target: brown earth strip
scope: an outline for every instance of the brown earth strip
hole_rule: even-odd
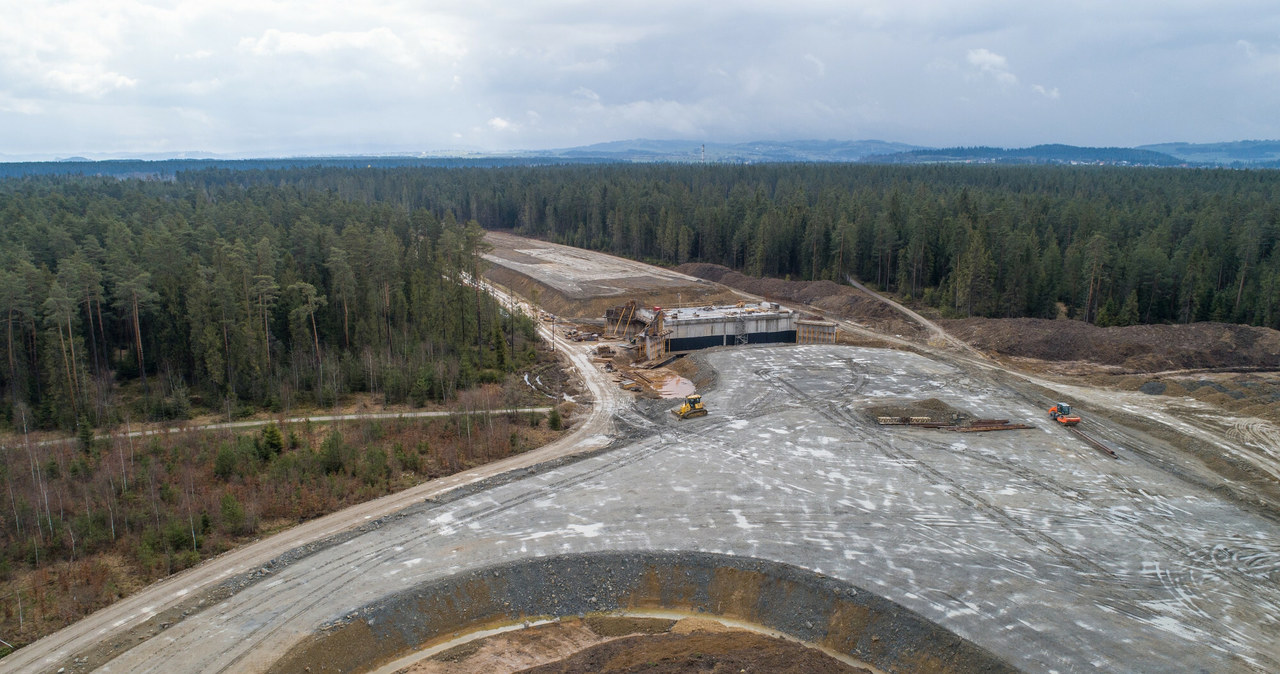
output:
[[[1176,325],[1144,325],[1102,328],[1082,321],[1023,318],[1002,319],[968,318],[937,321],[945,330],[983,351],[1009,357],[1029,358],[1047,361],[1084,361],[1133,373],[1198,368],[1280,368],[1280,331],[1254,326],[1205,322]]]

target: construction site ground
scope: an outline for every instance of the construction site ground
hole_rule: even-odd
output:
[[[1276,384],[1272,372],[1139,371],[1121,361],[1063,377],[1049,361],[1012,361],[1030,357],[936,337],[946,322],[922,323],[882,302],[868,299],[869,318],[830,309],[843,300],[809,299],[862,344],[716,348],[677,361],[677,372],[697,385],[712,415],[682,422],[670,415],[674,400],[638,398],[622,391],[591,357],[596,344],[556,341],[580,371],[593,411],[546,463],[477,471],[384,506],[338,516],[312,531],[292,530],[251,550],[213,560],[1,660],[0,671],[260,671],[325,631],[373,620],[394,596],[461,573],[524,560],[576,554],[685,551],[783,563],[890,600],[1024,671],[1279,671],[1280,663],[1280,430],[1270,418],[1231,405]],[[560,307],[557,313],[587,312],[626,301],[624,278],[646,275],[632,263],[616,270],[603,297],[574,287],[573,267],[604,275],[616,259],[579,251],[560,263],[537,263],[546,284],[506,266],[486,276],[531,298],[582,293],[583,308]],[[1029,423],[1033,428],[982,434],[876,423],[878,411],[934,410]],[[1086,418],[1079,428],[1114,450],[1119,458],[1106,456],[1048,421],[1044,410],[1061,397]],[[544,245],[498,236],[508,248],[527,251]],[[756,662],[735,662],[739,670],[764,665],[772,647],[762,646]],[[588,644],[559,637],[565,659]],[[1266,349],[1267,332],[1239,349]],[[1265,355],[1234,367],[1266,368]],[[647,652],[686,652],[671,644]]]
[[[484,257],[491,265],[485,273],[486,278],[536,302],[541,308],[562,318],[596,320],[604,316],[607,309],[643,297],[647,305],[706,304],[738,301],[737,295],[723,286],[685,274],[617,257],[498,232],[488,232],[486,241],[492,248]]]

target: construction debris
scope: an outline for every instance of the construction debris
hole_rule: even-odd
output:
[[[1067,430],[1074,434],[1092,447],[1106,454],[1112,458],[1118,459],[1119,457],[1111,448],[1075,427],[1067,427]]]
[[[1031,425],[1010,423],[1008,419],[989,419],[953,422],[938,422],[929,417],[903,417],[881,416],[876,418],[878,425],[906,425],[927,428],[960,432],[978,432],[1025,429],[1035,428]]]

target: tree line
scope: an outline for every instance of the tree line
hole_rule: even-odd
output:
[[[213,171],[182,175],[181,180],[207,184],[284,184],[326,191],[347,200],[423,209],[558,242],[670,265],[693,261],[718,263],[752,275],[842,281],[846,274],[955,316],[1056,317],[1061,314],[1105,326],[1213,320],[1280,328],[1280,173],[1273,171],[1046,166],[1023,167],[954,165],[880,166],[826,164],[712,165],[625,165],[587,166],[364,170],[314,168],[266,172]]]

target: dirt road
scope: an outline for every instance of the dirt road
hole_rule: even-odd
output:
[[[120,433],[95,435],[95,440],[108,441],[118,438],[140,438],[153,436],[217,430],[231,430],[261,427],[271,424],[312,423],[328,423],[346,421],[381,419],[434,418],[456,415],[462,412],[434,410],[430,411],[378,412],[341,414],[311,415],[202,424],[193,424],[183,423]],[[551,407],[520,407],[489,410],[496,413],[547,413]],[[31,444],[42,446],[67,444],[79,441],[74,437],[43,439]]]
[[[931,336],[929,340],[930,344],[936,346],[947,345],[972,357],[985,360],[984,355],[966,343],[950,335],[939,326],[913,310],[893,300],[871,290],[851,276],[846,275],[847,282],[870,297],[898,311],[926,329]]]

